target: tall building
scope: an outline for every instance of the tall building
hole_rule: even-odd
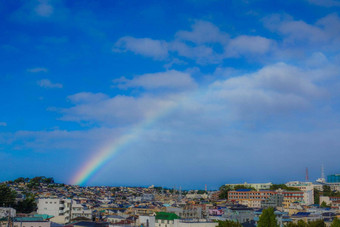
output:
[[[331,175],[328,175],[327,178],[327,183],[340,183],[340,174],[335,174]]]
[[[273,191],[254,191],[243,189],[244,190],[230,191],[228,193],[228,200],[240,204],[250,207],[254,208],[258,208],[267,206],[273,206],[275,203],[286,208],[287,208],[293,203],[307,204],[311,204],[312,191],[305,191],[307,192],[299,191],[285,191],[281,190]],[[283,196],[273,196],[277,194],[281,195]]]
[[[40,214],[45,214],[49,215],[54,216],[53,221],[59,223],[69,223],[72,219],[81,217],[86,218],[91,220],[92,218],[92,211],[86,207],[74,200],[70,199],[48,198],[43,198],[38,200],[38,205],[37,203],[38,208],[37,213]]]
[[[283,207],[285,208],[289,208],[289,206],[293,203],[304,203],[304,192],[302,191],[282,191],[278,193],[282,194],[284,196],[283,201]]]
[[[261,206],[262,208],[266,208],[270,207],[274,208],[278,207],[282,207],[283,203],[284,196],[281,194],[274,194],[272,195],[266,199],[261,202]]]
[[[272,185],[272,183],[271,182],[267,183],[250,183],[244,182],[246,183],[234,184],[224,184],[227,186],[231,186],[229,187],[233,188],[238,185],[246,186],[247,187],[251,187],[257,190],[257,191],[262,190],[269,190]]]
[[[237,202],[240,204],[250,207],[256,208],[260,208],[261,206],[262,201],[266,200],[267,199],[271,196],[275,194],[277,194],[273,191],[252,191],[248,189],[239,189],[241,190],[233,191],[229,191],[228,194],[228,200],[233,202]]]

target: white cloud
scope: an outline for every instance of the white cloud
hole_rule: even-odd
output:
[[[192,26],[192,31],[178,31],[175,36],[177,38],[181,40],[190,41],[197,44],[212,43],[219,43],[223,44],[227,42],[229,38],[228,34],[219,30],[219,28],[210,22],[200,20],[195,22]]]
[[[337,13],[332,13],[318,20],[315,24],[318,26],[322,27],[324,31],[330,38],[331,39],[335,39],[339,44],[340,38],[340,19]]]
[[[54,10],[53,6],[50,4],[48,0],[38,0],[39,4],[34,8],[35,13],[40,16],[43,17],[48,17],[52,15]]]
[[[158,97],[147,95],[139,97],[117,95],[113,97],[103,96],[100,92],[99,94],[91,93],[78,93],[68,97],[75,105],[70,108],[62,110],[63,115],[60,120],[71,121],[75,121],[79,122],[84,121],[99,123],[103,123],[106,125],[121,125],[135,123],[152,116],[159,111],[170,106],[175,104],[176,100],[176,96],[166,96]],[[78,99],[80,95],[82,98]]]
[[[312,42],[316,42],[327,41],[328,39],[327,35],[326,35],[322,29],[308,24],[303,21],[288,21],[282,23],[279,29],[279,31],[285,35],[288,35],[288,39],[293,42],[294,40],[303,41],[308,40]]]
[[[5,122],[0,122],[0,127],[3,126],[1,127],[6,127],[7,125],[7,123]]]
[[[58,83],[53,83],[49,80],[47,79],[44,79],[37,81],[37,83],[40,87],[47,88],[62,88],[63,86],[62,84]]]
[[[326,56],[321,52],[317,52],[313,53],[306,61],[306,64],[311,67],[320,67],[328,64],[329,62]]]
[[[340,1],[338,0],[307,0],[312,4],[318,5],[320,6],[331,7],[336,6],[340,6]]]
[[[242,35],[232,39],[230,39],[228,34],[222,31],[216,26],[210,22],[198,20],[192,26],[192,31],[179,31],[175,34],[175,38],[171,41],[155,40],[148,38],[136,38],[127,36],[121,38],[117,41],[113,50],[115,52],[122,52],[131,51],[138,54],[160,60],[170,59],[168,57],[178,58],[178,56],[193,59],[199,64],[218,64],[226,58],[237,57],[247,57],[257,55],[265,55],[274,47],[275,42],[273,40],[259,36],[250,36]]]
[[[22,130],[12,133],[0,134],[0,142],[2,138],[8,144],[14,143],[14,148],[17,150],[26,149],[32,149],[36,152],[49,152],[51,148],[62,151],[73,152],[81,150],[85,152],[93,149],[97,145],[115,137],[120,133],[121,133],[121,129],[97,128],[86,130],[74,130],[72,131],[56,129],[44,131],[28,131]],[[19,145],[15,143],[16,141],[20,141]]]
[[[173,70],[164,72],[147,74],[137,76],[130,80],[123,77],[119,79],[113,80],[115,86],[121,88],[142,87],[146,89],[191,89],[197,87],[195,82],[189,73],[184,73],[179,71]]]
[[[110,98],[106,95],[102,93],[94,93],[96,94],[89,92],[82,92],[75,94],[68,97],[69,100],[73,103],[81,104],[82,103],[96,103],[105,100],[109,99]]]
[[[124,78],[115,80],[116,86],[123,88],[142,87],[146,89],[140,97],[118,95],[113,97],[100,93],[78,93],[69,97],[74,106],[63,110],[61,120],[84,122],[89,122],[112,125],[129,124],[139,122],[165,109],[179,105],[180,110],[177,114],[184,116],[190,121],[195,118],[210,117],[220,118],[226,121],[236,118],[241,119],[250,117],[255,120],[270,115],[284,114],[294,112],[306,111],[314,106],[314,103],[327,98],[328,92],[322,87],[317,84],[321,81],[330,77],[326,74],[334,74],[334,68],[300,68],[283,63],[279,63],[264,67],[256,72],[248,74],[241,74],[237,71],[224,75],[222,79],[213,83],[206,89],[201,87],[196,90],[189,89],[197,86],[189,74],[173,70],[161,73],[148,74],[137,76],[129,80]],[[176,88],[172,92],[159,95],[154,89],[164,90],[166,88]],[[187,97],[186,102],[180,101],[182,97]],[[200,94],[194,97],[192,93]]]
[[[298,42],[299,46],[302,42],[303,44],[310,43],[320,44],[327,45],[330,41],[332,45],[335,40],[339,41],[340,27],[340,18],[335,14],[330,14],[319,20],[314,24],[309,24],[301,20],[294,20],[290,15],[283,15],[275,14],[270,16],[263,19],[265,26],[274,31],[277,31],[285,36],[283,41],[290,43],[294,43]]]
[[[230,57],[234,56],[236,57],[240,56],[256,54],[263,55],[272,50],[275,43],[274,41],[260,36],[247,36],[243,35],[237,37],[233,39],[226,45],[225,49],[226,53],[225,54]]]
[[[127,36],[121,38],[116,42],[114,47],[113,50],[114,52],[127,51],[131,51],[135,53],[136,54],[140,54],[148,57],[152,57],[155,59],[163,59],[167,57],[168,56],[168,52],[167,43],[164,41],[159,40],[155,40],[148,38],[136,38]]]
[[[222,60],[222,55],[217,54],[212,47],[210,47],[203,45],[194,46],[192,47],[181,41],[176,41],[169,43],[169,49],[172,51],[177,52],[179,56],[188,57],[186,58],[196,59],[197,63],[201,64],[214,63],[218,63]]]
[[[314,84],[313,79],[307,70],[302,70],[296,67],[281,63],[278,64],[267,66],[254,73],[232,78],[222,81],[214,83],[211,87],[212,91],[211,92],[212,97],[218,98],[226,101],[231,109],[239,114],[246,116],[259,117],[258,113],[264,114],[264,115],[304,109],[309,106],[313,100],[323,97],[326,93],[323,89]]]
[[[35,73],[44,72],[48,72],[48,69],[43,67],[35,67],[37,68],[33,68],[27,69],[28,72]]]

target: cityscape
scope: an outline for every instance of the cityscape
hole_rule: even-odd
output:
[[[0,227],[340,227],[340,0],[2,0],[0,6]]]
[[[69,185],[61,183],[55,183],[53,178],[42,177],[26,178],[21,177],[12,181],[2,182],[0,190],[0,203],[4,205],[0,209],[0,222],[3,227],[12,226],[16,227],[35,226],[51,227],[56,226],[95,226],[102,227],[106,226],[115,227],[143,226],[152,227],[206,227],[229,226],[337,226],[340,222],[340,174],[328,175],[326,179],[322,172],[322,176],[315,181],[291,181],[284,184],[262,183],[251,183],[227,184],[223,185],[217,190],[208,190],[207,185],[201,190],[182,190],[181,187],[165,188],[152,185],[148,187],[122,187]],[[272,212],[274,223],[264,220],[265,212]]]

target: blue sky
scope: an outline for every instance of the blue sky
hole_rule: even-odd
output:
[[[216,0],[148,1],[32,1],[0,1],[0,60],[1,64],[0,87],[0,141],[1,181],[23,176],[30,177],[40,175],[51,176],[60,182],[68,182],[104,145],[112,143],[144,121],[153,121],[138,137],[132,140],[88,181],[87,185],[158,185],[203,188],[205,183],[212,189],[224,183],[302,180],[307,166],[312,180],[319,177],[322,162],[327,174],[339,173],[340,145],[340,65],[340,0],[269,1],[263,0],[220,1]]]

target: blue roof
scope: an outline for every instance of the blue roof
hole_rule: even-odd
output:
[[[44,220],[49,219],[54,217],[55,216],[44,214],[34,214],[34,218],[35,217],[43,218]]]
[[[310,212],[298,212],[298,213],[291,215],[294,216],[309,216],[310,214]]]
[[[36,222],[43,221],[45,220],[41,217],[15,217],[14,220],[16,222]]]

